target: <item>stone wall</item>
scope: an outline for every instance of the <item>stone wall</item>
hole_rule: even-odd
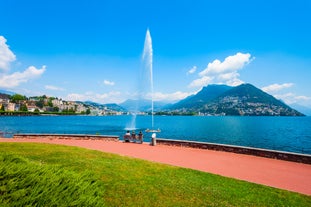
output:
[[[156,142],[160,145],[167,145],[171,146],[188,147],[195,148],[212,150],[229,152],[243,154],[251,155],[269,158],[296,162],[308,164],[311,164],[311,155],[302,154],[294,153],[279,151],[270,150],[255,148],[238,146],[219,144],[210,143],[179,140],[173,140],[167,139],[157,138]]]
[[[107,135],[95,135],[77,134],[14,134],[13,138],[18,139],[60,139],[67,139],[86,140],[94,140],[113,141],[119,141],[119,136]]]

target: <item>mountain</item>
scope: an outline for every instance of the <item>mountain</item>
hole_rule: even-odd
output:
[[[202,90],[197,93],[198,94],[192,95],[176,103],[169,107],[170,110],[186,108],[198,109],[202,107],[207,103],[211,101],[219,96],[225,92],[231,89],[232,89],[232,87],[225,85],[209,85],[207,86],[202,88]]]
[[[4,94],[11,95],[17,94],[16,93],[9,91],[4,90],[0,90],[0,94]]]
[[[0,93],[0,99],[9,99],[10,97],[10,95],[2,93]]]
[[[110,103],[108,104],[104,104],[104,106],[105,106],[109,109],[115,111],[126,112],[127,110],[119,105],[114,103]]]
[[[138,111],[142,112],[146,112],[151,111],[152,106],[151,105],[151,100],[143,99],[137,100],[129,99],[119,105],[124,108],[128,111],[133,112],[138,112]],[[154,111],[158,111],[165,107],[168,104],[163,102],[154,101]]]
[[[107,109],[115,111],[126,112],[126,109],[125,109],[119,105],[114,103],[106,104],[102,104],[90,101],[86,101],[84,102],[80,102],[82,103],[89,106],[92,106],[99,109],[103,109],[107,108]]]
[[[204,88],[194,96],[190,96],[174,105],[172,109],[182,112],[195,112],[204,114],[209,115],[233,115],[256,116],[302,116],[303,114],[291,108],[284,103],[276,99],[272,96],[266,93],[261,90],[250,84],[243,84],[235,87],[231,87],[222,85],[212,85],[212,87],[208,86]],[[185,103],[187,104],[180,104]]]
[[[293,108],[297,109],[299,111],[304,114],[308,116],[311,116],[311,108],[297,104],[291,104],[290,106]]]

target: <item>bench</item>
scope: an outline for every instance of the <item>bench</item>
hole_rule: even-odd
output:
[[[124,142],[128,142],[141,143],[142,145],[143,141],[143,134],[134,135],[136,134],[129,135],[125,134],[123,138],[124,138]]]

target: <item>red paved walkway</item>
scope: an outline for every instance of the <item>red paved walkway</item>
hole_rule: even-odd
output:
[[[221,175],[260,184],[288,190],[305,194],[311,195],[311,165],[272,159],[247,155],[200,149],[186,148],[165,146],[163,145],[151,146],[145,143],[141,144],[114,142],[95,140],[66,140],[56,139],[52,140],[44,139],[0,139],[0,142],[41,142],[76,146],[108,152],[162,163],[189,168]]]

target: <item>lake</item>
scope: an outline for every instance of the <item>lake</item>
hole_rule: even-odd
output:
[[[161,129],[161,133],[158,133],[157,137],[169,139],[187,140],[225,144],[244,146],[284,151],[307,154],[311,154],[311,117],[255,117],[223,116],[154,116],[154,129]],[[121,139],[125,132],[125,128],[131,124],[132,120],[132,116],[2,116],[0,119],[0,131],[9,137],[16,133],[40,133],[83,134],[119,135]],[[136,116],[136,132],[143,131],[148,128],[151,128],[151,116]],[[144,141],[150,141],[151,134],[145,134]]]

